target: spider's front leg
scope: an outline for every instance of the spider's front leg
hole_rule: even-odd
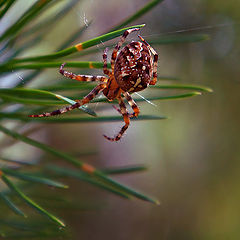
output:
[[[129,34],[135,31],[141,30],[138,28],[132,28],[134,29],[129,29],[124,32],[120,40],[117,44],[113,50],[111,60],[111,66],[112,72],[114,72],[114,68],[116,57],[117,59],[117,54],[122,45]]]
[[[107,65],[107,55],[108,49],[107,47],[104,51],[103,56],[103,70],[104,74],[108,75],[109,77],[111,74],[110,70],[108,70]]]
[[[89,82],[99,81],[102,82],[107,82],[107,78],[104,76],[100,76],[84,75],[78,75],[74,73],[64,70],[64,67],[66,63],[63,63],[60,68],[59,70],[60,74],[61,74],[66,77],[72,79],[74,79],[78,81]]]
[[[128,115],[126,107],[121,96],[120,98],[119,96],[118,100],[120,108],[121,113],[123,117],[125,124],[121,129],[117,136],[113,138],[108,137],[105,135],[103,135],[107,140],[112,141],[119,141],[123,135],[124,133],[127,129],[130,123],[130,119]]]
[[[88,103],[89,102],[99,93],[106,87],[106,84],[104,83],[102,83],[97,86],[86,96],[81,100],[74,100],[77,102],[74,104],[61,109],[56,110],[52,112],[50,112],[34,115],[30,115],[27,117],[35,117],[33,118],[40,117],[48,117],[56,115],[59,115],[72,110],[81,106]]]

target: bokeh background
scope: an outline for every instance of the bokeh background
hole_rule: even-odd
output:
[[[145,102],[140,104],[141,114],[153,114],[169,116],[168,120],[154,121],[134,121],[122,140],[117,143],[106,142],[101,134],[114,135],[122,125],[122,122],[89,124],[45,125],[32,136],[57,148],[69,152],[79,152],[90,149],[97,152],[85,160],[98,167],[112,167],[136,164],[144,164],[148,166],[148,171],[115,177],[119,181],[142,191],[159,199],[162,205],[157,206],[138,200],[128,201],[101,191],[93,187],[78,181],[69,180],[71,197],[73,200],[78,199],[79,205],[88,207],[76,209],[58,209],[58,215],[65,219],[72,232],[71,239],[113,239],[117,240],[130,239],[240,239],[240,171],[239,150],[240,119],[239,104],[240,100],[239,35],[240,2],[231,0],[227,1],[183,0],[166,0],[133,24],[147,23],[140,33],[145,37],[170,35],[177,32],[208,33],[211,39],[205,42],[182,44],[153,46],[159,54],[159,62],[158,71],[160,75],[177,77],[176,82],[210,86],[214,92],[192,98],[180,100],[154,102],[156,106]],[[56,45],[79,27],[93,21],[80,41],[86,40],[102,34],[148,2],[144,0],[123,1],[107,0],[82,1],[57,25],[49,33],[41,42],[35,54],[54,50]],[[34,83],[48,81],[59,77],[58,70],[46,70]],[[85,60],[101,61],[102,50],[97,54],[89,56]],[[88,70],[87,73],[100,74],[101,70]],[[100,115],[99,104],[94,104],[93,108]],[[128,40],[137,39],[134,33]],[[117,114],[113,108],[109,113]],[[26,5],[28,1],[22,0],[22,4]],[[33,150],[33,154],[42,154]],[[146,89],[142,95],[151,90]],[[81,73],[87,72],[81,69]]]

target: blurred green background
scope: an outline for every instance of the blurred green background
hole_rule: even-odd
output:
[[[145,164],[150,168],[144,172],[116,177],[119,181],[158,198],[162,205],[157,206],[137,200],[129,201],[116,197],[80,182],[69,180],[72,200],[79,199],[79,209],[62,208],[57,211],[59,216],[65,219],[72,232],[72,239],[139,239],[240,239],[240,174],[239,147],[240,119],[239,104],[240,100],[239,35],[240,1],[166,0],[133,24],[147,23],[141,31],[141,35],[146,38],[154,36],[167,36],[180,31],[188,33],[207,33],[211,37],[208,41],[197,43],[153,46],[159,55],[158,75],[178,77],[176,82],[210,86],[214,93],[177,101],[157,101],[155,106],[145,102],[140,104],[141,114],[151,114],[166,115],[170,119],[159,121],[134,121],[122,140],[117,143],[108,142],[102,137],[103,133],[111,136],[117,133],[123,122],[89,124],[45,125],[32,136],[66,152],[79,152],[90,149],[98,152],[85,160],[95,166],[110,167],[137,164]],[[59,24],[54,26],[46,37],[41,41],[38,50],[34,49],[34,55],[53,51],[56,45],[79,27],[92,21],[91,25],[86,31],[81,41],[95,37],[107,31],[148,2],[144,0],[123,1],[105,0],[81,1]],[[57,69],[44,71],[34,83],[57,79],[61,80]],[[101,61],[103,51],[99,50],[97,54],[87,56],[85,60]],[[101,74],[101,70],[84,71],[80,73]],[[23,152],[22,145],[16,155],[26,155],[25,145]],[[93,105],[94,110],[100,115],[99,106],[106,103]],[[137,39],[134,33],[128,40]],[[109,113],[118,115],[113,108]],[[97,206],[87,208],[88,204]],[[147,89],[141,95],[149,91],[154,91]],[[34,151],[30,154],[41,154]],[[21,0],[22,4],[29,1]],[[24,78],[23,73],[18,73]]]

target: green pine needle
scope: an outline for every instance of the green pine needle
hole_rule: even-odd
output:
[[[7,184],[10,189],[14,192],[23,200],[29,205],[35,209],[42,214],[46,216],[59,225],[63,227],[65,227],[65,224],[59,219],[58,218],[47,211],[40,206],[31,199],[24,194],[8,177],[4,174],[2,174],[1,179]]]

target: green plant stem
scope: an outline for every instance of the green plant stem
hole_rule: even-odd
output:
[[[2,198],[2,199],[12,211],[18,215],[25,217],[27,216],[8,198],[5,193],[1,192],[0,193],[0,198]]]
[[[6,175],[2,173],[1,179],[6,183],[11,190],[12,190],[22,199],[28,204],[32,207],[34,208],[42,214],[46,216],[52,220],[56,223],[63,227],[65,227],[65,224],[60,220],[58,218],[51,214],[47,211],[37,204],[23,193],[15,184],[11,181],[10,180]]]
[[[25,13],[23,17],[9,28],[7,30],[0,38],[0,42],[4,40],[12,35],[16,36],[17,33],[29,22],[38,14],[40,13],[43,8],[53,0],[49,0],[41,1],[43,0],[39,0],[27,11],[29,12]]]
[[[8,0],[8,2],[6,2],[6,7],[5,5],[4,10],[3,8],[0,12],[0,19],[1,19],[12,5],[15,1],[16,0]]]
[[[80,123],[102,122],[109,122],[122,121],[122,116],[112,116],[92,117],[84,117],[86,116],[81,117],[77,117],[73,116],[74,117],[68,116],[70,117],[56,118],[30,118],[22,114],[12,113],[0,113],[0,119],[11,119],[18,120],[26,122],[53,123]],[[147,120],[160,120],[165,119],[168,117],[162,116],[146,115],[142,115],[137,118],[133,118],[132,121]]]
[[[66,1],[66,5],[63,6],[62,9],[60,9],[58,13],[54,14],[52,14],[47,18],[45,18],[40,22],[32,26],[23,32],[21,35],[22,38],[26,38],[27,36],[32,35],[37,32],[38,34],[39,32],[41,36],[42,35],[48,31],[51,29],[49,28],[54,28],[54,24],[58,24],[65,15],[69,13],[69,11],[71,11],[79,1],[80,0],[68,0],[70,1]]]
[[[27,69],[38,69],[55,68],[59,69],[61,65],[62,65],[64,61],[58,62],[44,62],[25,64],[8,64],[1,66],[0,67],[1,70],[0,71],[4,72],[16,70]],[[102,69],[103,67],[103,63],[101,62],[78,62],[68,62],[68,60],[66,66],[68,67],[87,68],[93,68]],[[108,67],[110,67],[110,64],[108,64]]]
[[[123,34],[124,31],[129,29],[136,28],[141,28],[145,26],[145,24],[141,24],[143,25],[137,25],[129,27],[124,28],[116,31],[111,32],[89,40],[78,44],[76,45],[57,52],[50,54],[41,56],[29,57],[18,59],[14,59],[10,62],[13,63],[19,63],[33,61],[44,61],[52,59],[56,59],[62,57],[67,56],[71,54],[96,45],[114,38]]]
[[[39,183],[54,187],[61,188],[68,188],[68,186],[59,182],[48,179],[44,177],[39,176],[35,176],[30,174],[23,173],[15,170],[13,170],[9,168],[1,168],[0,170],[7,175],[13,176],[13,177],[24,180],[26,181]]]

